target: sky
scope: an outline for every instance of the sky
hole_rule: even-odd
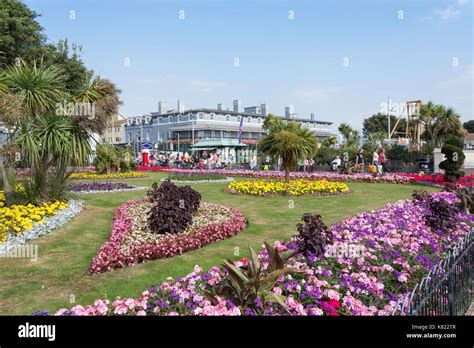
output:
[[[335,0],[331,1],[231,0],[209,1],[93,0],[26,0],[26,4],[42,16],[38,19],[50,41],[68,38],[69,42],[82,45],[82,60],[101,77],[111,79],[122,91],[120,113],[127,117],[158,111],[158,101],[166,102],[167,109],[175,109],[178,98],[189,108],[215,108],[218,103],[232,110],[232,99],[240,99],[244,107],[267,103],[270,112],[283,116],[285,106],[293,105],[300,118],[308,118],[313,112],[316,119],[335,122],[335,127],[343,121],[360,130],[363,119],[382,110],[389,97],[395,107],[409,100],[429,100],[454,107],[464,122],[473,118],[473,5],[471,0],[393,0]]]

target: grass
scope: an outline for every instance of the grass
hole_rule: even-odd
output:
[[[192,186],[202,194],[202,200],[239,208],[250,222],[248,228],[237,236],[173,258],[157,260],[90,277],[87,272],[93,257],[109,237],[114,209],[128,200],[143,197],[146,191],[115,192],[81,196],[86,204],[85,210],[66,226],[34,241],[38,246],[38,260],[34,262],[28,259],[0,258],[0,314],[26,314],[38,309],[54,311],[62,307],[71,307],[76,304],[88,305],[98,298],[108,298],[136,296],[151,285],[157,284],[170,276],[174,278],[189,273],[197,263],[206,269],[219,264],[225,257],[236,258],[247,256],[248,245],[258,248],[265,241],[284,240],[295,234],[295,225],[300,221],[302,214],[308,212],[321,214],[326,224],[330,225],[360,212],[380,208],[387,203],[408,198],[417,186],[390,184],[347,183],[353,192],[347,195],[307,197],[246,197],[224,193],[225,183],[211,183]],[[150,173],[147,177],[113,181],[148,187],[167,175],[159,173]],[[430,192],[435,189],[422,187]]]

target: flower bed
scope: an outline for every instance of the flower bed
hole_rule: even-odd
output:
[[[27,205],[16,205],[9,207],[0,208],[0,255],[4,254],[20,245],[37,238],[54,230],[64,225],[77,215],[83,208],[83,201],[71,200],[68,202],[55,202],[39,206]],[[0,192],[0,198],[3,196]]]
[[[389,315],[400,297],[412,290],[416,283],[444,258],[455,243],[469,235],[474,217],[458,211],[452,218],[452,226],[446,229],[432,229],[425,222],[424,217],[430,214],[429,207],[411,200],[407,200],[389,204],[377,211],[365,212],[332,226],[334,241],[331,248],[318,258],[304,258],[301,254],[286,261],[285,266],[298,270],[296,274],[279,277],[271,292],[286,295],[285,304],[289,309],[289,313],[276,303],[269,301],[258,301],[245,307],[237,306],[231,301],[216,297],[217,303],[211,303],[203,291],[215,292],[227,274],[216,266],[205,272],[198,266],[189,274],[176,280],[171,278],[157,286],[145,290],[139,298],[118,298],[111,302],[107,300],[98,300],[86,307],[78,305],[69,310],[63,309],[56,311],[56,315],[271,315]],[[453,205],[457,199],[453,194],[444,192],[430,195],[436,200],[443,200]],[[263,248],[258,257],[265,267],[269,260],[267,251]],[[294,243],[274,243],[279,251],[294,247]],[[238,268],[244,267],[249,261],[242,259],[233,263]],[[124,206],[117,212],[116,218],[124,214]],[[122,223],[119,227],[124,233],[127,229]],[[49,314],[43,311],[35,314]]]
[[[116,209],[111,234],[108,241],[103,244],[99,252],[94,258],[89,270],[92,275],[150,260],[175,256],[233,236],[244,229],[247,223],[245,218],[238,210],[214,205],[204,202],[193,218],[193,222],[184,232],[177,234],[154,234],[147,230],[148,226],[146,222],[151,204],[145,201],[131,201]]]
[[[75,185],[70,185],[70,190],[77,193],[84,194],[100,193],[111,192],[129,191],[138,190],[142,190],[146,188],[142,187],[138,187],[132,186],[126,183],[113,183],[109,182],[101,183],[96,182],[92,183],[83,183]]]
[[[416,182],[409,177],[397,174],[387,173],[381,176],[365,173],[344,174],[333,172],[290,172],[290,178],[295,180],[299,179],[312,180],[322,180],[342,182],[358,182],[381,183],[406,184],[412,184]],[[216,174],[233,177],[246,177],[262,179],[271,179],[280,180],[284,179],[285,175],[284,171],[247,170],[213,169],[208,170],[192,169],[181,169],[157,168],[156,171],[165,171],[182,174],[187,173],[201,173]],[[146,170],[142,169],[138,168],[138,170]]]
[[[400,173],[399,175],[409,178],[413,180],[417,183],[427,183],[435,185],[445,185],[449,183],[445,181],[444,174],[436,174],[432,175],[422,174],[424,175],[416,174],[408,174]],[[458,180],[456,184],[469,187],[474,187],[474,174],[470,174],[472,175],[462,177]]]
[[[147,176],[143,173],[134,171],[130,172],[103,174],[96,173],[87,171],[83,172],[75,172],[71,174],[70,178],[72,179],[89,180],[94,179],[92,180],[105,179],[120,179],[137,178],[143,177]]]
[[[226,176],[219,174],[211,174],[204,172],[200,171],[202,172],[193,172],[189,173],[185,172],[184,173],[178,172],[173,172],[168,175],[168,178],[173,181],[179,182],[184,181],[192,182],[197,181],[220,181],[228,179]]]
[[[240,193],[250,195],[255,195],[262,196],[274,194],[283,194],[287,193],[291,195],[328,195],[348,193],[351,191],[346,184],[338,182],[331,182],[324,180],[313,181],[299,179],[301,180],[292,180],[288,183],[281,181],[259,181],[233,182],[228,185],[229,192],[234,193]]]

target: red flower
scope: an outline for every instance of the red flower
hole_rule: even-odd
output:
[[[245,258],[241,258],[240,262],[244,263],[242,264],[247,264],[248,263],[248,259],[244,257]]]
[[[328,301],[328,304],[332,307],[336,309],[339,309],[340,308],[340,304],[339,301],[335,300],[336,299],[332,299]]]

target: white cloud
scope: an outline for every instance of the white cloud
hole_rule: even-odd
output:
[[[447,8],[443,9],[435,9],[433,13],[434,13],[435,17],[436,15],[440,21],[444,23],[452,20],[458,17],[459,17],[461,11],[453,6],[448,6]]]
[[[438,19],[438,21],[442,23],[446,23],[456,19],[461,15],[461,11],[462,7],[470,2],[470,0],[456,0],[446,7],[441,9],[439,8],[434,9],[433,13],[434,17]],[[426,19],[432,17],[422,17],[422,21],[427,21]]]

